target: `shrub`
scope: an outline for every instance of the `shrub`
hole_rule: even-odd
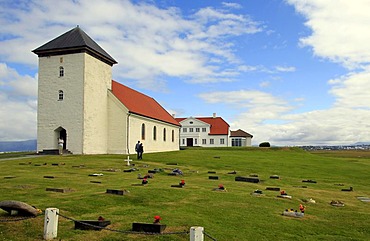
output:
[[[259,147],[270,147],[270,143],[268,142],[263,142],[259,144]]]

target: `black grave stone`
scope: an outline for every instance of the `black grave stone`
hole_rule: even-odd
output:
[[[280,191],[280,188],[276,187],[266,187],[266,190],[273,191]]]
[[[239,177],[235,177],[235,181],[249,182],[254,183],[259,183],[260,180],[257,178],[248,177],[244,177],[238,176]]]
[[[218,176],[209,176],[209,179],[216,180],[220,179],[219,178]]]
[[[112,189],[108,189],[107,188],[106,193],[111,194],[119,195],[123,195],[127,192],[124,190],[120,190]]]
[[[86,230],[100,230],[105,227],[111,224],[112,223],[108,220],[98,221],[100,220],[76,220],[74,221],[75,227],[75,229]]]
[[[138,232],[156,233],[161,233],[165,230],[166,226],[166,225],[161,224],[157,224],[139,223],[133,223],[132,226],[132,230]]]

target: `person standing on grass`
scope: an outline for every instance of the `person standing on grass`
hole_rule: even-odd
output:
[[[137,152],[137,159],[139,159],[139,151],[140,141],[138,141],[135,146],[135,152]]]
[[[138,149],[138,159],[140,159],[141,161],[142,157],[144,151],[143,148],[143,144],[141,143],[140,142]]]

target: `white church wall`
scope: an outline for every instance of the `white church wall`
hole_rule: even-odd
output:
[[[82,137],[83,115],[82,97],[83,95],[83,54],[74,54],[43,57],[39,58],[38,96],[38,127],[37,136],[38,142],[37,147],[38,151],[49,149],[57,149],[57,134],[55,130],[60,127],[64,128],[67,132],[67,139],[66,141],[67,149],[77,154],[82,153]],[[59,77],[59,67],[64,67],[64,76]],[[59,94],[59,90],[63,90],[63,100],[58,100]]]
[[[108,122],[109,126],[108,137],[108,153],[113,154],[128,154],[127,135],[128,110],[109,90],[108,92]]]
[[[131,114],[129,118],[129,150],[130,154],[135,154],[135,146],[138,141],[142,142],[144,147],[144,153],[156,152],[173,151],[179,150],[179,127],[174,125],[159,121],[133,114]],[[143,123],[145,126],[145,139],[142,138],[141,132]],[[156,139],[154,140],[153,130],[155,125],[156,129]],[[163,133],[164,127],[166,130],[166,140],[164,141]],[[174,138],[172,140],[172,130],[174,134]]]
[[[107,90],[111,88],[111,82],[112,78],[111,71],[111,66],[85,53],[85,62],[84,100],[85,103],[84,108],[84,122],[83,133],[84,137],[83,150],[84,154],[102,154],[107,153],[108,133],[108,97]]]

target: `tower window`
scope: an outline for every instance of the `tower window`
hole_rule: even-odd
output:
[[[166,128],[164,128],[163,131],[163,141],[166,141]]]
[[[59,69],[59,77],[63,77],[64,75],[64,68],[61,66]]]
[[[64,93],[61,89],[60,91],[59,89],[58,100],[62,101],[64,98]]]

